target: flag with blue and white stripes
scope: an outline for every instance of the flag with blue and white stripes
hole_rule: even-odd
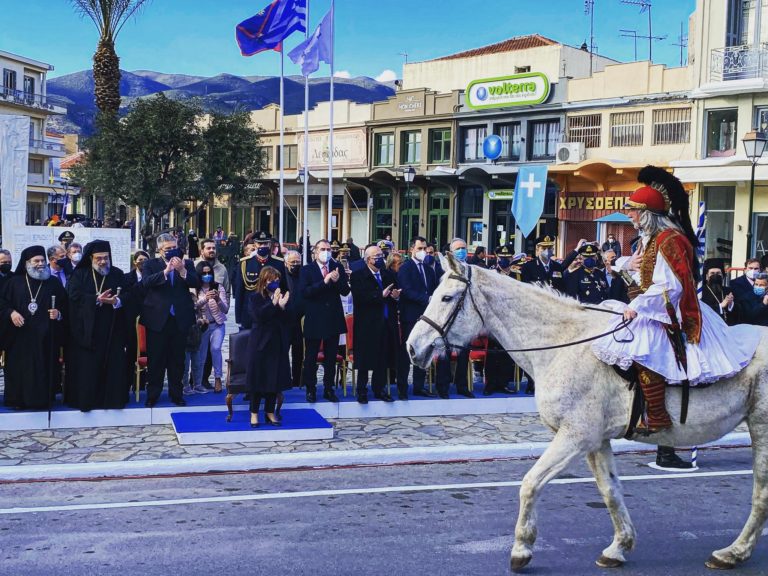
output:
[[[700,281],[697,288],[697,292],[701,293],[703,286],[703,280],[704,272],[703,268],[706,251],[706,203],[703,201],[699,201],[699,213],[696,231],[697,245],[695,249],[700,268]]]

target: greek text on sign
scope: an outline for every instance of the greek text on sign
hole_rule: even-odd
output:
[[[333,163],[335,168],[344,168],[363,167],[367,166],[366,141],[365,131],[360,129],[334,131]],[[306,164],[309,168],[327,168],[329,156],[329,132],[309,134],[309,163],[304,162],[304,135],[300,134],[298,138],[298,165],[303,168]]]
[[[472,81],[467,88],[465,94],[467,105],[473,109],[482,109],[526,105],[536,105],[546,101],[550,92],[550,84],[548,79],[543,73],[534,72],[502,77]]]
[[[583,210],[622,210],[626,201],[626,197],[602,197],[580,196],[559,197],[559,209],[564,210],[574,209]]]

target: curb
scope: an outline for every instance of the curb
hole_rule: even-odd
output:
[[[427,464],[459,461],[534,458],[540,456],[549,444],[548,442],[527,442],[525,443],[443,446],[383,449],[369,449],[212,457],[203,457],[94,463],[27,465],[0,467],[0,482],[33,480],[98,479],[131,476],[157,476],[227,472],[286,470],[348,466],[364,466],[410,464]],[[713,448],[730,447],[746,447],[752,444],[748,433],[730,433],[716,441],[700,446]],[[612,442],[614,453],[647,452],[654,449],[652,445],[621,439]]]

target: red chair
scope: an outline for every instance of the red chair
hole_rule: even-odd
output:
[[[136,401],[139,402],[140,392],[141,373],[148,370],[148,366],[146,329],[137,319],[136,323],[137,345],[137,355],[135,363],[135,372],[136,376],[135,387],[135,393]]]
[[[488,340],[487,336],[482,336],[472,341],[470,345],[471,349],[469,353],[468,374],[468,386],[470,391],[474,390],[474,380],[473,376],[474,368],[474,364],[481,362],[484,368],[488,353]],[[485,371],[483,369],[483,382],[486,383]]]
[[[337,378],[336,382],[338,386],[338,380],[341,379],[346,386],[345,358],[337,352],[336,357],[335,363],[337,372],[336,376]],[[325,355],[323,342],[321,340],[320,346],[316,360],[317,364],[323,364],[325,359]]]
[[[345,318],[347,330],[346,339],[346,358],[345,358],[342,378],[343,386],[343,393],[345,397],[347,394],[347,374],[348,370],[351,370],[352,382],[352,388],[353,394],[356,394],[356,384],[354,366],[354,351],[353,344],[354,340],[353,336],[354,328],[354,318],[353,314],[347,314]]]

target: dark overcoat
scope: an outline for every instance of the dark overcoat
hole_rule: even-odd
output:
[[[304,337],[308,339],[321,339],[330,338],[347,332],[346,324],[340,296],[347,296],[350,292],[348,278],[343,266],[334,259],[328,262],[328,273],[339,270],[339,279],[335,282],[325,283],[320,266],[315,262],[305,265],[301,271],[301,281],[304,315]]]
[[[249,292],[249,306],[248,306],[252,323],[248,345],[248,363],[246,373],[247,381],[252,394],[274,394],[292,387],[289,358],[289,331],[287,321],[290,313],[273,304],[270,299],[257,292]]]
[[[391,296],[385,299],[382,293],[384,288],[392,284],[397,289],[396,276],[390,270],[381,270],[381,287],[367,265],[362,269],[353,272],[350,277],[350,283],[354,306],[353,336],[354,367],[363,370],[371,370],[387,362],[397,324],[397,313],[396,302]],[[385,318],[385,308],[387,313]]]

